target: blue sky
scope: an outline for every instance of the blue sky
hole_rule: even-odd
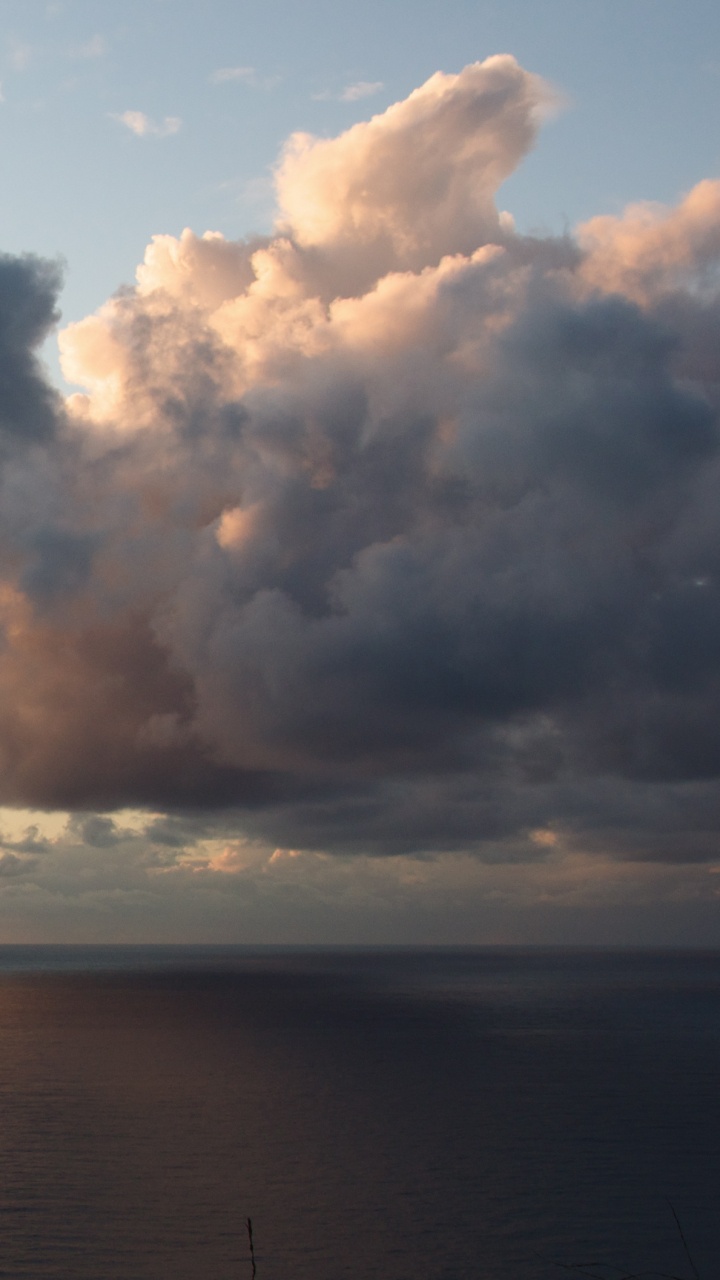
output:
[[[499,194],[521,228],[557,231],[599,212],[618,212],[629,200],[673,201],[701,178],[720,172],[720,10],[708,0],[504,0],[495,4],[478,0],[366,0],[341,4],[315,0],[256,3],[184,0],[55,0],[3,0],[0,75],[5,100],[0,111],[5,198],[0,215],[0,242],[6,252],[30,251],[66,260],[63,318],[75,321],[99,305],[123,283],[129,283],[152,234],[212,229],[233,237],[271,227],[270,170],[286,137],[297,129],[328,137],[405,96],[436,70],[452,72],[497,52],[512,52],[526,68],[554,82],[567,105],[543,131],[537,147]],[[178,132],[164,138],[135,136],[113,117],[128,111],[141,111],[156,122],[179,118]],[[379,86],[369,96],[342,101],[343,92],[358,84]],[[252,68],[245,77],[212,82],[218,70]]]

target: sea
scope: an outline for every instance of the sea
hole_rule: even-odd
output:
[[[640,1273],[715,1280],[720,1252],[720,953],[488,948],[336,949],[212,947],[5,947],[0,948],[0,1277],[58,1277],[79,1280],[367,1280],[542,1280],[580,1274],[616,1279]]]

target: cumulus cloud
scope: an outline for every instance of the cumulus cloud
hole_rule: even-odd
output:
[[[115,859],[136,839],[97,811],[130,805],[159,812],[143,836],[159,875],[226,883],[261,861],[268,874],[304,875],[322,856],[407,858],[480,856],[488,866],[555,867],[564,886],[593,858],[641,867],[715,863],[720,822],[720,550],[718,182],[703,182],[674,209],[632,207],[620,218],[594,218],[571,237],[521,237],[497,208],[496,191],[531,146],[555,92],[506,55],[431,79],[402,102],[331,140],[294,135],[276,167],[277,225],[272,235],[232,243],[215,232],[154,237],[135,283],[60,336],[66,375],[85,389],[61,406],[42,379],[33,353],[54,316],[55,271],[31,259],[0,262],[0,801],[79,811],[70,835]],[[188,823],[218,807],[225,815],[214,846],[186,859]]]
[[[181,118],[168,116],[159,122],[153,120],[143,112],[132,110],[128,110],[122,113],[112,115],[112,117],[127,128],[138,137],[147,137],[164,138],[175,134],[180,130],[182,123]]]
[[[458,75],[436,74],[408,98],[367,122],[359,123],[337,139],[318,139],[303,133],[294,134],[287,143],[276,176],[281,225],[307,253],[325,265],[329,296],[364,292],[390,271],[409,269],[416,272],[451,253],[470,254],[481,245],[501,238],[501,224],[494,200],[495,192],[533,143],[539,121],[556,97],[544,82],[522,70],[513,58],[502,55],[468,67]]]

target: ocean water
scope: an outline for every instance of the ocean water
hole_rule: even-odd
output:
[[[598,1275],[655,1270],[693,1278],[672,1211],[677,1213],[701,1277],[715,1276],[720,1245],[720,953],[636,953],[498,949],[313,951],[228,948],[36,948],[0,947],[0,1277],[64,1277],[76,1280],[251,1280],[245,1218],[253,1217],[258,1280],[542,1280],[569,1274],[559,1266],[587,1265]]]

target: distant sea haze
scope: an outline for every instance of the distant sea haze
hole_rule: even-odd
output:
[[[556,1264],[605,1264],[632,1271],[691,1274],[669,1203],[681,1221],[701,1276],[713,1276],[720,1233],[716,1218],[720,1187],[720,953],[664,953],[497,949],[367,950],[5,947],[0,950],[0,1277],[70,1277],[74,1280],[251,1280],[246,1218],[253,1217],[258,1280],[548,1280],[561,1274]]]

